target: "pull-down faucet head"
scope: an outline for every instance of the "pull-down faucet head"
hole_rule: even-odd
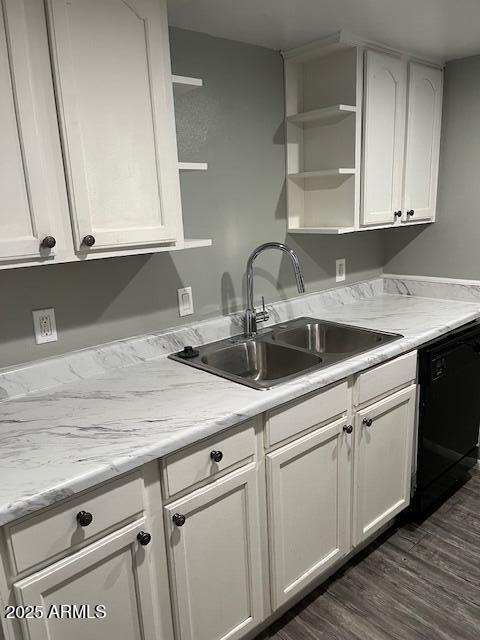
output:
[[[270,249],[277,249],[283,252],[289,256],[292,263],[298,291],[300,293],[305,293],[305,287],[304,280],[298,258],[294,251],[285,244],[278,242],[267,242],[257,247],[248,258],[246,275],[247,277],[247,307],[245,315],[245,337],[251,337],[257,333],[257,322],[267,321],[269,317],[264,307],[262,312],[256,312],[254,305],[253,284],[253,265],[256,258],[264,251]]]

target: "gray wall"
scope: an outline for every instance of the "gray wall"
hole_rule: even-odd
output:
[[[425,227],[388,231],[385,235],[385,262],[384,271],[390,273],[439,276],[473,279],[480,279],[479,247],[480,243],[480,55],[448,63],[445,76],[444,107],[438,195],[437,223]]]
[[[368,278],[381,272],[383,253],[381,234],[370,232],[341,237],[319,237],[286,236],[284,145],[283,140],[283,69],[279,54],[266,49],[181,30],[172,29],[171,34],[173,69],[176,74],[204,77],[205,88],[182,97],[176,106],[180,156],[183,161],[209,161],[209,172],[192,172],[181,176],[186,237],[213,238],[213,247],[175,253],[107,259],[93,262],[0,271],[0,288],[3,294],[0,312],[0,366],[6,366],[179,324],[176,289],[190,284],[193,288],[195,315],[184,318],[185,322],[238,309],[243,305],[244,269],[247,256],[258,243],[268,240],[286,241],[297,251],[304,270],[308,292],[334,286],[335,258],[347,257],[347,283]],[[297,294],[289,266],[280,256],[272,254],[259,258],[255,293],[273,301]],[[33,339],[31,309],[55,306],[59,336],[59,342],[37,346]]]

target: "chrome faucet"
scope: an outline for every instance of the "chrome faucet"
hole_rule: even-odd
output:
[[[305,289],[304,280],[298,258],[294,251],[284,244],[279,242],[268,242],[259,246],[253,251],[248,259],[246,272],[247,280],[247,308],[245,314],[245,337],[251,337],[257,334],[257,323],[269,320],[269,315],[265,308],[264,299],[262,295],[262,311],[257,312],[254,305],[253,294],[253,264],[256,258],[264,251],[270,249],[277,249],[287,254],[291,260],[299,293],[304,293]]]

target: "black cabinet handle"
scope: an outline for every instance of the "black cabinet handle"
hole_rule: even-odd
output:
[[[140,531],[137,536],[138,543],[142,546],[146,546],[151,542],[151,538],[152,538],[151,534],[143,531]]]
[[[412,209],[407,211],[407,216],[414,216],[415,211],[413,210],[415,209]]]
[[[90,513],[86,511],[83,510],[78,513],[76,517],[78,522],[82,527],[86,527],[90,525],[92,523],[93,519],[93,515]]]
[[[42,248],[51,249],[55,247],[56,245],[56,239],[52,236],[47,236],[42,240],[41,245]]]
[[[400,210],[394,212],[394,218],[400,218],[402,215],[402,211]]]
[[[82,243],[83,244],[88,247],[92,247],[95,243],[96,241],[94,236],[92,235],[87,235],[83,238]]]
[[[351,425],[346,425],[343,427],[343,431],[347,433],[347,434],[351,434],[353,431],[353,426]]]
[[[370,418],[364,418],[363,420],[363,424],[368,427],[370,427],[372,424],[373,420]]]
[[[210,457],[214,462],[219,463],[223,459],[223,455],[222,451],[218,450],[212,450],[210,453]]]
[[[175,513],[172,517],[172,519],[175,525],[179,527],[183,526],[185,524],[186,518],[183,514]]]

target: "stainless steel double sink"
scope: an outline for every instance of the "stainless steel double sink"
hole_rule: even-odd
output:
[[[168,356],[172,359],[257,389],[268,389],[274,386],[309,372],[330,366],[360,353],[365,352],[402,337],[400,334],[380,332],[306,317],[302,317],[291,321],[275,325],[261,332],[251,339],[239,336],[196,347],[194,351],[181,352]]]

